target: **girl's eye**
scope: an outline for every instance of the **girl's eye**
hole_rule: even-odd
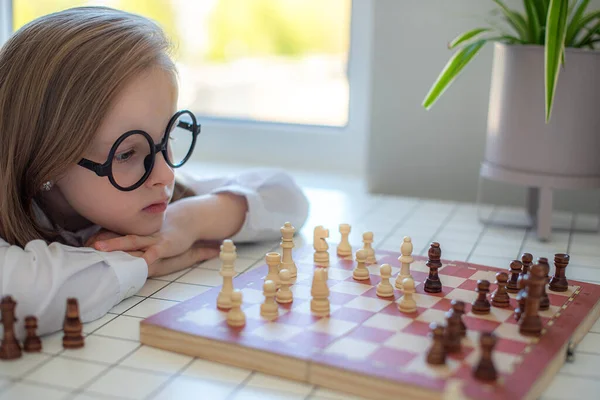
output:
[[[132,158],[135,152],[133,151],[135,150],[131,150],[123,153],[115,154],[114,159],[118,162],[125,162]]]

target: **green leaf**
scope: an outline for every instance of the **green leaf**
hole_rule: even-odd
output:
[[[540,23],[543,28],[544,26],[545,28],[547,19],[548,11],[550,0],[534,0],[534,4],[535,4],[538,15],[538,20]]]
[[[539,33],[541,29],[535,4],[532,0],[523,0],[527,15],[527,19],[529,30],[529,41],[532,43],[542,44],[538,42],[540,36]]]
[[[566,29],[568,13],[568,5],[566,1],[562,0],[551,0],[550,2],[546,33],[545,46],[545,79],[546,85],[545,89],[546,99],[545,105],[546,117],[546,122],[549,122],[557,83],[560,69],[561,60],[564,50],[564,42],[566,34]]]
[[[567,36],[566,41],[565,39],[566,46],[572,46],[575,41],[577,36],[581,31],[586,26],[591,22],[596,19],[600,19],[600,10],[598,10],[585,15],[576,21],[571,22],[572,27],[570,31],[568,31],[567,35],[571,34],[571,36]]]
[[[594,35],[600,33],[600,21],[598,21],[594,27],[590,29],[586,35],[576,44],[574,44],[574,47],[583,47],[589,43],[592,39]]]
[[[570,16],[569,23],[567,28],[566,43],[568,44],[572,42],[577,32],[575,31],[576,27],[576,22],[580,20],[588,5],[590,0],[578,0],[572,4],[572,10],[569,11]]]
[[[440,96],[441,96],[462,70],[473,58],[481,49],[486,43],[488,39],[482,39],[459,49],[449,60],[426,96],[423,102],[423,108],[430,109]]]
[[[517,12],[511,10],[500,0],[493,0],[502,10],[508,23],[515,29],[519,36],[523,40],[527,40],[528,34],[527,24],[523,16]]]
[[[477,36],[484,32],[490,31],[490,29],[488,28],[477,28],[470,31],[464,33],[458,36],[448,44],[448,48],[451,49],[455,48],[459,45],[464,43],[471,39],[472,39]]]

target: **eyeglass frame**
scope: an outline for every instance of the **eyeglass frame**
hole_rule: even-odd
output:
[[[165,161],[172,168],[179,168],[189,160],[194,150],[197,138],[201,131],[201,124],[198,124],[195,116],[190,110],[180,110],[173,115],[169,121],[162,139],[160,143],[155,144],[153,138],[146,132],[142,130],[130,130],[119,137],[112,146],[109,152],[107,159],[104,163],[99,163],[83,158],[78,162],[78,165],[90,170],[100,177],[107,177],[113,186],[122,191],[131,191],[140,187],[149,177],[154,167],[157,153],[161,152]],[[119,185],[115,180],[112,171],[112,164],[114,156],[120,144],[126,139],[135,134],[140,134],[144,136],[150,145],[150,152],[145,158],[151,155],[151,163],[149,167],[145,167],[146,171],[140,180],[132,186],[126,188]],[[184,113],[189,114],[192,120],[191,124],[181,120],[178,127],[184,124],[183,128],[192,132],[192,143],[188,152],[183,160],[179,164],[174,165],[169,158],[167,151],[169,138],[169,134],[172,124]]]

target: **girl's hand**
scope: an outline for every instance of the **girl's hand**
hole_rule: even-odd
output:
[[[84,245],[85,247],[89,247],[96,248],[95,244],[98,242],[115,238],[123,236],[121,235],[103,228],[88,239]],[[143,257],[144,251],[134,250],[132,251],[125,251],[129,254],[138,257]]]
[[[197,251],[188,252],[196,241],[194,231],[194,227],[190,225],[193,220],[189,215],[190,210],[187,209],[186,203],[181,202],[177,202],[169,205],[160,231],[148,236],[129,235],[123,236],[117,235],[115,236],[107,235],[105,239],[101,239],[94,242],[95,249],[106,251],[144,251],[143,257],[149,266],[162,259],[166,259],[189,260],[198,258],[207,259],[206,256],[199,257],[205,252],[196,253]],[[213,255],[212,251],[208,256]],[[177,258],[179,256],[184,258]]]
[[[218,256],[220,252],[220,248],[209,247],[199,244],[195,244],[188,250],[182,254],[168,258],[162,258],[149,265],[148,272],[148,276],[151,277],[163,276],[192,266],[202,261],[214,258]]]

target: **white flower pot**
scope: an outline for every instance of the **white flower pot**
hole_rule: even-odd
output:
[[[566,48],[565,63],[560,72],[550,121],[547,125],[545,121],[544,47],[535,45],[510,45],[495,43],[488,117],[488,123],[485,160],[491,167],[535,175],[554,176],[559,180],[570,177],[589,182],[593,186],[600,184],[600,91],[600,52]]]

